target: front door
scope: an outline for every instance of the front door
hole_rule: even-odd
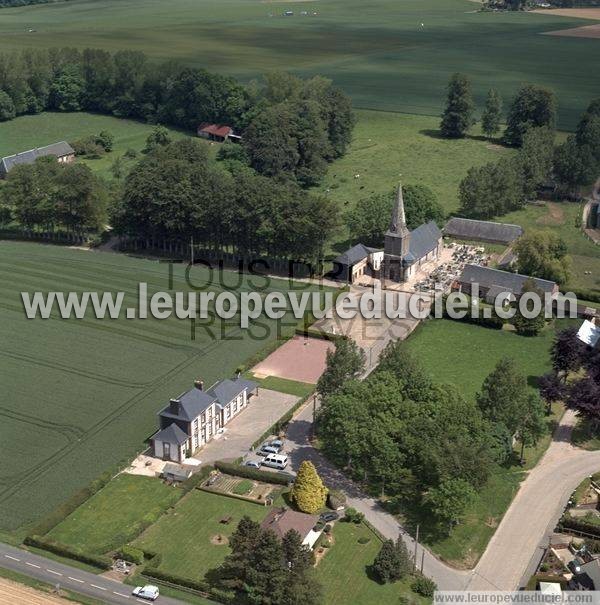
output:
[[[170,460],[170,443],[163,442],[163,460]]]

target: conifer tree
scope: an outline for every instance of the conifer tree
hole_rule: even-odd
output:
[[[451,78],[448,86],[447,101],[445,110],[442,116],[440,127],[442,135],[447,138],[463,138],[474,122],[473,116],[474,108],[474,103],[472,97],[470,80],[464,75],[456,72]]]
[[[311,514],[318,512],[325,504],[326,498],[328,492],[317,472],[315,467],[311,461],[303,461],[300,466],[291,494],[292,500],[300,511]]]
[[[488,93],[484,110],[482,117],[482,130],[489,138],[493,138],[500,130],[500,125],[502,105],[502,101],[498,92],[494,89],[490,89]]]

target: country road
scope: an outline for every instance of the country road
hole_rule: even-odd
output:
[[[543,547],[556,524],[572,492],[583,479],[600,469],[600,451],[592,452],[573,447],[570,443],[571,432],[576,420],[574,412],[568,410],[562,418],[545,455],[524,481],[481,558],[473,570],[465,571],[449,567],[419,544],[417,558],[419,565],[424,550],[424,573],[434,579],[441,590],[514,590],[523,586],[539,561]],[[404,530],[395,518],[380,507],[374,499],[367,495],[353,482],[344,475],[311,446],[309,438],[312,426],[312,404],[301,410],[288,427],[289,453],[294,472],[303,460],[312,460],[327,486],[346,492],[349,505],[364,513],[369,522],[383,535],[394,540],[401,534],[410,551],[414,552],[414,540]]]
[[[61,588],[67,589],[83,595],[89,596],[112,605],[131,605],[139,602],[147,605],[149,601],[136,598],[131,593],[132,587],[104,577],[87,572],[5,544],[0,544],[0,567],[5,568],[54,585],[59,584]],[[156,605],[183,605],[183,601],[161,596],[155,601]]]

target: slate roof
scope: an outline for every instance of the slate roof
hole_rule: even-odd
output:
[[[405,255],[404,260],[408,265],[422,258],[437,247],[439,240],[442,236],[441,232],[434,221],[429,222],[421,225],[414,230],[410,232],[409,251],[407,255]]]
[[[189,437],[181,428],[174,423],[171,424],[171,425],[155,434],[152,438],[152,440],[156,440],[173,444],[180,445],[186,442]]]
[[[241,378],[234,380],[226,379],[221,381],[209,389],[206,393],[213,395],[217,402],[221,407],[226,405],[230,402],[246,389],[250,391],[254,390],[258,385],[258,383]]]
[[[508,272],[482,266],[469,264],[465,266],[462,273],[458,279],[459,283],[478,283],[481,288],[488,288],[497,287],[502,289],[502,291],[512,292],[516,295],[521,293],[524,283],[529,279],[529,276]],[[536,286],[544,292],[553,293],[556,287],[556,283],[552,281],[537,278],[533,278]]]
[[[365,259],[369,254],[379,250],[375,248],[371,248],[359,243],[346,251],[335,259],[334,262],[343,265],[351,266]]]
[[[303,540],[317,523],[320,518],[315,515],[311,515],[283,508],[273,508],[267,515],[261,524],[261,528],[265,530],[272,530],[281,540],[287,532],[293,529],[299,533]]]
[[[2,173],[7,174],[14,166],[22,164],[32,164],[37,158],[52,155],[58,157],[62,157],[75,154],[73,148],[67,142],[63,141],[57,143],[23,152],[2,158],[0,165]]]
[[[162,410],[158,413],[161,417],[184,420],[184,421],[191,422],[214,403],[221,407],[227,404],[245,389],[252,390],[258,386],[257,383],[241,378],[233,380],[226,379],[217,383],[209,389],[205,391],[195,387],[175,398],[180,402],[180,413],[176,414],[172,413],[170,403]]]
[[[523,229],[518,225],[492,222],[454,217],[448,221],[443,230],[445,235],[467,240],[477,240],[495,242],[502,242],[507,244],[515,240],[523,234]]]

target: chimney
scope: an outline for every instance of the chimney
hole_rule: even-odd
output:
[[[197,389],[201,391],[203,390],[204,384],[203,380],[198,379],[198,380],[195,381],[194,384]]]
[[[179,415],[181,408],[181,403],[179,399],[170,399],[170,413],[175,415]]]

